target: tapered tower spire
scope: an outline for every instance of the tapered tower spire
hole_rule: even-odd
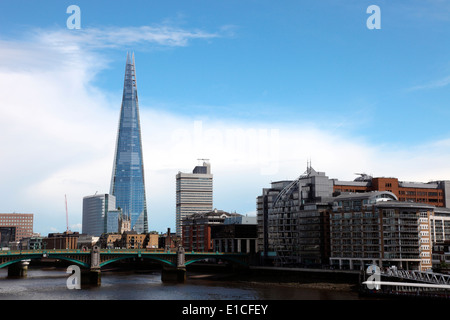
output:
[[[144,233],[148,232],[148,225],[145,185],[141,133],[137,89],[134,52],[130,60],[130,54],[127,52],[123,94],[118,131],[111,183],[111,188],[110,193],[116,197],[116,206],[121,208],[124,215],[130,217],[131,223],[131,228],[139,233]]]

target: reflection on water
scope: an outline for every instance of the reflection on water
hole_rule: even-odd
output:
[[[301,300],[312,299],[316,300],[353,299],[358,299],[358,294],[353,292],[343,292],[326,290],[295,288],[281,285],[269,286],[263,283],[253,283],[199,279],[189,278],[185,284],[170,284],[161,282],[161,275],[158,270],[153,273],[107,272],[102,273],[102,283],[100,287],[91,287],[78,290],[69,290],[66,285],[66,281],[69,275],[63,270],[45,270],[29,268],[28,277],[24,279],[7,279],[7,269],[0,269],[0,300],[18,300],[22,299],[35,300],[115,300],[250,300]]]

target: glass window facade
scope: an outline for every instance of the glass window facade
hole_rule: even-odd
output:
[[[124,215],[130,218],[131,222],[131,228],[139,233],[144,233],[148,232],[148,227],[144,172],[141,134],[138,101],[135,69],[134,54],[131,60],[128,54],[126,66],[123,95],[114,161],[110,193],[116,197],[116,204],[117,208],[121,208]]]

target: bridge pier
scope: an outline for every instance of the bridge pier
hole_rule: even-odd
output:
[[[28,269],[29,261],[20,261],[9,266],[8,269],[8,277],[17,278],[26,278]]]
[[[186,280],[186,276],[185,255],[185,251],[183,247],[179,246],[177,250],[176,263],[176,267],[172,266],[163,266],[161,277],[162,282],[173,282],[184,283]]]
[[[81,283],[85,285],[101,286],[101,280],[100,257],[100,247],[96,246],[94,246],[91,251],[90,268],[89,270],[83,270],[81,273]]]
[[[81,284],[83,285],[96,286],[100,286],[101,284],[101,273],[100,269],[84,269],[86,270],[81,270]]]
[[[184,283],[186,280],[186,268],[184,267],[169,267],[163,266],[162,270],[161,277],[162,282],[171,282]]]

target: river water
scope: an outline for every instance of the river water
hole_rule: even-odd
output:
[[[101,286],[69,290],[66,283],[69,276],[64,269],[54,269],[50,270],[29,268],[27,278],[19,279],[12,279],[7,277],[7,268],[0,269],[0,300],[132,300],[355,300],[359,299],[358,294],[354,292],[292,287],[287,285],[269,285],[262,283],[235,281],[210,280],[203,278],[188,277],[187,282],[182,284],[172,283],[162,283],[160,271],[144,273],[126,272],[102,272]]]

